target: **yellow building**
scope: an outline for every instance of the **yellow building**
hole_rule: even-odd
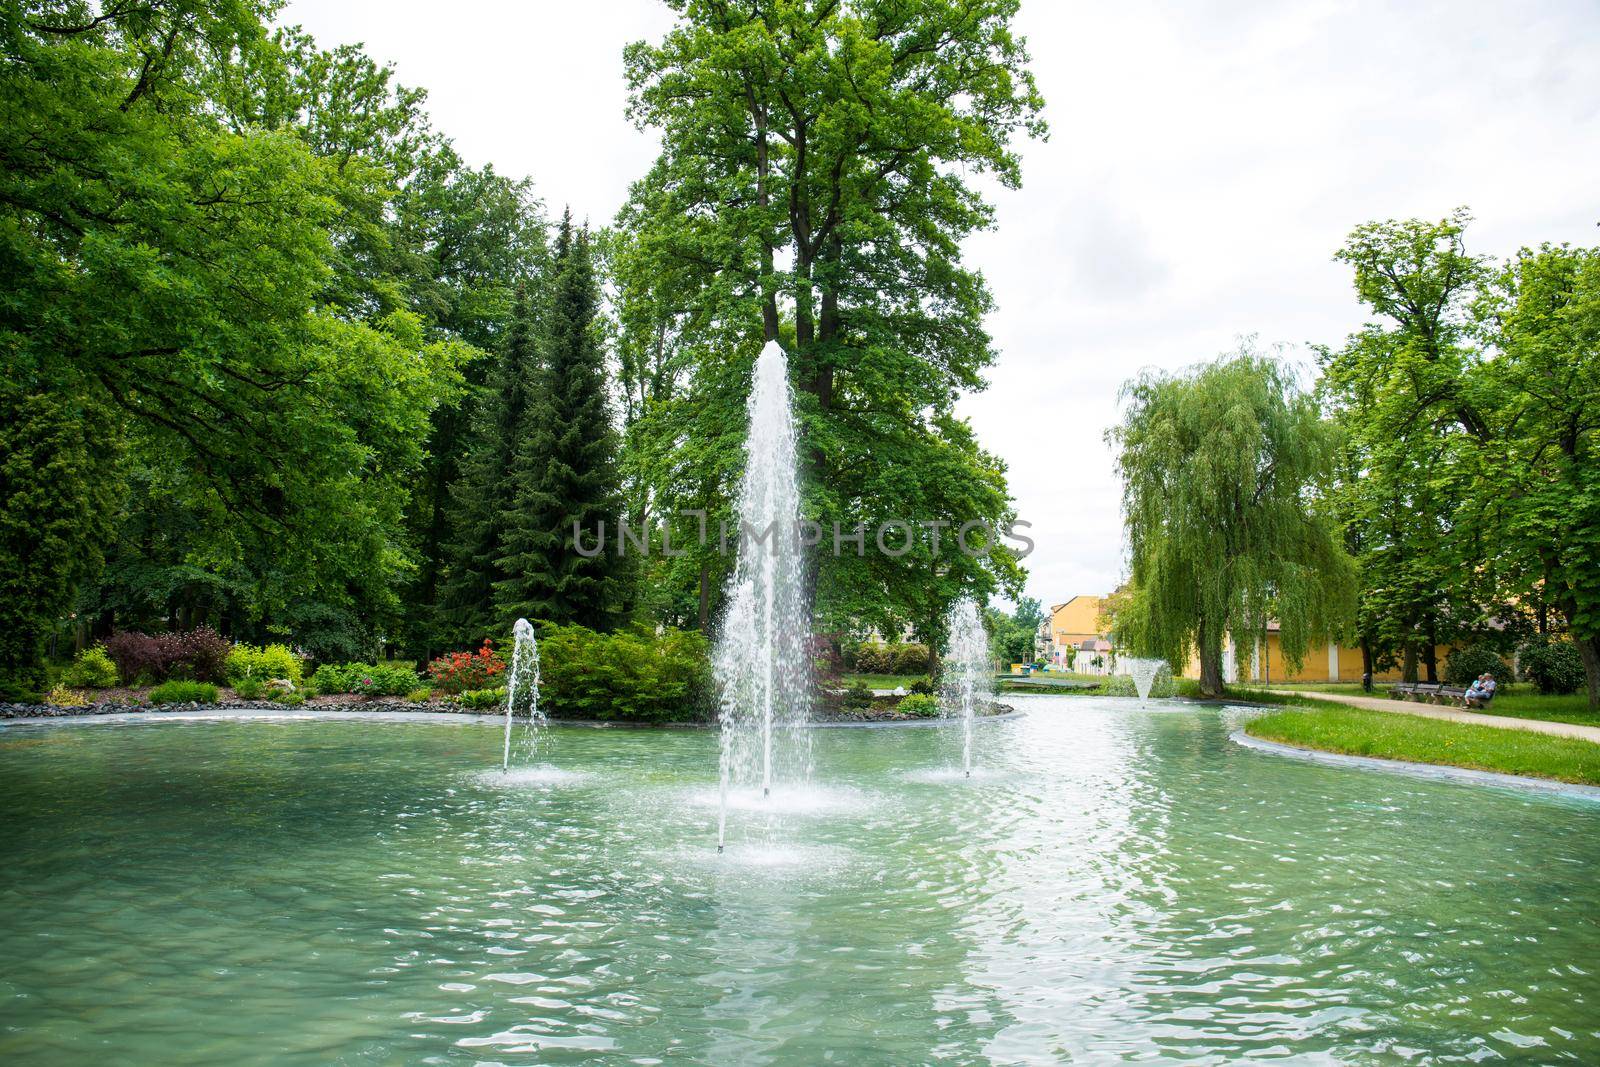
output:
[[[1085,641],[1098,642],[1107,638],[1102,626],[1103,596],[1079,595],[1059,604],[1053,605],[1041,632],[1041,656],[1057,669],[1068,670],[1068,648],[1079,650]]]
[[[1280,645],[1279,623],[1270,622],[1264,647],[1236,648],[1230,638],[1223,650],[1223,678],[1226,683],[1262,682],[1361,682],[1363,663],[1361,649],[1327,642],[1310,644],[1299,670],[1291,670],[1283,656]],[[1373,680],[1376,684],[1401,681],[1402,671],[1397,666],[1387,670],[1374,672]],[[1184,671],[1184,677],[1197,679],[1199,675],[1198,655],[1191,655]],[[1440,674],[1451,646],[1439,645],[1435,650]]]

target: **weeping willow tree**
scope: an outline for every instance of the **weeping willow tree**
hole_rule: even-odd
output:
[[[1106,435],[1117,451],[1130,551],[1132,593],[1117,620],[1118,638],[1136,654],[1159,656],[1180,665],[1197,649],[1202,693],[1213,697],[1222,691],[1222,648],[1227,635],[1243,648],[1265,639],[1269,619],[1278,619],[1284,659],[1297,668],[1312,641],[1343,631],[1354,608],[1354,572],[1323,504],[1336,452],[1337,432],[1281,364],[1248,348],[1177,375],[1150,372],[1124,385],[1125,418]]]

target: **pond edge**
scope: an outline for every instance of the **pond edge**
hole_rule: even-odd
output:
[[[1253,737],[1238,729],[1229,735],[1229,740],[1242,747],[1271,754],[1330,765],[1383,771],[1434,780],[1537,792],[1600,802],[1600,787],[1540,778],[1443,765],[1330,752]]]

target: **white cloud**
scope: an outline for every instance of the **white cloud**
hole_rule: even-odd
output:
[[[1462,203],[1474,209],[1473,249],[1501,255],[1544,240],[1600,244],[1600,63],[1593,62],[1600,12],[1589,0],[1394,4],[1365,0],[1326,0],[1308,5],[1162,0],[1106,5],[1035,1],[1020,16],[1052,123],[1051,141],[1024,147],[1024,189],[995,192],[999,230],[973,239],[969,253],[991,282],[999,307],[990,324],[1001,356],[987,391],[962,402],[987,447],[1007,460],[1020,514],[1034,523],[1029,592],[1048,603],[1110,589],[1122,569],[1119,492],[1102,432],[1115,420],[1119,384],[1144,367],[1177,368],[1230,349],[1241,335],[1258,334],[1263,343],[1336,342],[1361,321],[1345,271],[1330,259],[1350,227],[1372,218],[1443,215]],[[620,49],[630,40],[658,37],[672,22],[666,5],[635,0],[586,3],[459,3],[443,10],[422,0],[294,2],[284,14],[330,44],[363,40],[378,59],[394,61],[402,81],[429,89],[431,114],[469,160],[532,176],[546,202],[598,222],[609,219],[654,157],[656,142],[627,123]]]

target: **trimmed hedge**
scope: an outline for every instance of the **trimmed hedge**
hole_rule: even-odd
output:
[[[1539,692],[1547,694],[1567,694],[1577,692],[1585,686],[1586,678],[1581,656],[1576,646],[1571,641],[1534,638],[1524,643],[1519,649],[1519,664],[1523,678],[1532,682]]]
[[[715,702],[707,641],[701,633],[667,627],[659,635],[639,627],[604,635],[580,626],[542,625],[538,629],[541,672],[540,707],[549,717],[655,723],[702,721],[714,714]]]

